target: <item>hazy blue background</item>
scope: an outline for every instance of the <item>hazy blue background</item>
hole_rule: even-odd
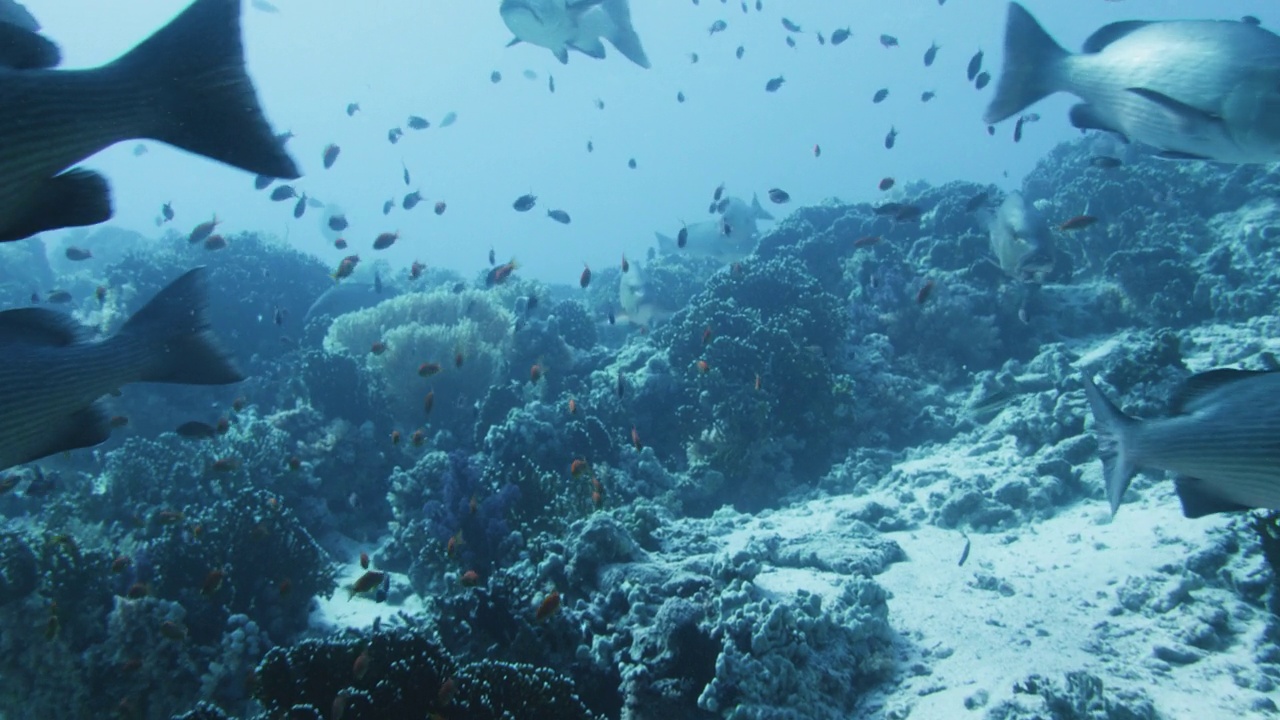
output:
[[[307,174],[296,186],[348,211],[350,250],[405,266],[414,259],[472,274],[494,246],[500,260],[516,256],[527,274],[551,281],[574,283],[584,261],[598,268],[617,262],[622,252],[641,258],[657,229],[673,235],[681,222],[702,220],[716,184],[745,197],[779,186],[792,193],[792,207],[835,197],[851,202],[890,196],[875,189],[880,177],[941,182],[961,178],[1016,187],[1020,178],[1051,145],[1076,134],[1064,117],[1071,98],[1061,95],[1034,108],[1044,117],[1015,146],[1009,121],[991,139],[980,118],[995,84],[980,93],[965,81],[965,66],[976,49],[986,50],[985,68],[998,78],[1006,3],[993,0],[860,0],[765,0],[763,12],[713,0],[632,0],[632,16],[654,68],[643,71],[610,47],[604,62],[573,53],[564,67],[545,49],[527,45],[503,48],[510,37],[493,0],[273,0],[281,12],[264,14],[245,1],[244,20],[249,65],[272,123],[297,134],[289,146]],[[152,152],[137,158],[124,142],[85,163],[112,178],[118,224],[153,236],[160,204],[172,200],[181,232],[217,212],[223,231],[257,230],[283,237],[335,265],[342,255],[320,235],[323,213],[312,208],[302,220],[292,219],[292,202],[274,203],[252,188],[252,176],[148,142]],[[186,6],[186,0],[26,0],[27,6],[64,51],[64,67],[96,66],[127,50]],[[1258,16],[1268,25],[1270,2],[1237,0],[1039,0],[1025,4],[1063,45],[1074,47],[1099,26],[1114,20]],[[403,196],[401,160],[429,202],[408,213],[380,214],[385,199]],[[403,125],[409,113],[437,122],[449,110],[459,113],[455,126],[414,132]],[[812,31],[831,32],[848,25],[854,37],[840,47],[818,45]],[[399,229],[403,240],[384,254],[369,249],[377,232]],[[539,207],[525,215],[510,209],[512,200],[527,191],[539,195]],[[319,156],[329,141],[343,147],[336,166],[325,172]],[[804,27],[794,50],[786,46],[783,15]],[[546,208],[565,208],[574,222],[564,227],[544,216]],[[921,57],[932,40],[942,46],[934,67],[925,69]],[[765,93],[764,83],[779,74],[788,80],[779,93]],[[400,124],[407,134],[397,146],[388,143],[385,132]],[[897,36],[902,47],[887,50],[877,42],[881,32]],[[895,150],[882,147],[890,125],[900,132]],[[710,37],[706,29],[717,19],[727,20],[728,30]],[[887,101],[873,106],[871,96],[882,86],[892,91]],[[440,198],[449,204],[444,216],[435,216],[429,205]],[[364,111],[349,119],[344,106],[358,100]],[[921,104],[920,92],[937,91],[934,102]],[[742,61],[733,56],[739,43],[747,49]],[[526,68],[539,73],[533,82],[521,76]],[[556,93],[548,92],[547,74],[555,77]],[[493,70],[502,72],[502,83],[489,82]]]

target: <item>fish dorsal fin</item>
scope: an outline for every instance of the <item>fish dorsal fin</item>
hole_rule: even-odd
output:
[[[1148,21],[1121,21],[1106,25],[1096,31],[1085,40],[1082,49],[1083,53],[1099,53],[1109,45],[1135,31],[1152,23]]]
[[[46,69],[58,65],[60,61],[60,51],[56,44],[37,33],[7,22],[0,22],[0,66],[16,70]]]
[[[0,312],[0,338],[27,344],[47,346],[65,346],[74,344],[84,339],[86,333],[83,327],[67,314],[43,308],[19,308]]]
[[[1220,368],[1193,375],[1175,392],[1171,404],[1171,409],[1174,414],[1183,414],[1195,412],[1208,396],[1231,384],[1269,374],[1271,371],[1240,370],[1229,368]]]

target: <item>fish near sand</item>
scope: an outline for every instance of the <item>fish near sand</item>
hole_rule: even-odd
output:
[[[1280,160],[1280,37],[1262,28],[1240,21],[1124,21],[1103,26],[1085,41],[1082,53],[1072,54],[1057,44],[1022,5],[1010,2],[1005,37],[1005,62],[995,97],[983,116],[988,125],[1005,119],[1055,92],[1070,92],[1084,100],[1070,109],[1070,120],[1076,128],[1108,131],[1157,148],[1161,156],[1172,159],[1204,159],[1232,163],[1264,163]]]
[[[632,25],[628,0],[502,0],[499,11],[505,24],[515,36],[508,46],[524,42],[549,49],[562,64],[568,62],[568,52],[571,48],[596,59],[603,59],[607,53],[601,38],[607,39],[618,51],[642,68],[649,68],[650,64],[637,33]]]
[[[1168,470],[1176,474],[1175,487],[1185,517],[1194,518],[1216,513],[1252,509],[1280,509],[1280,390],[1280,372],[1218,369],[1192,376],[1175,396],[1169,417],[1141,421],[1125,414],[1101,393],[1089,376],[1082,379],[1093,414],[1111,512],[1114,516],[1134,474],[1141,468]]]
[[[298,169],[266,121],[245,65],[240,29],[241,0],[197,0],[163,28],[112,63],[93,69],[57,70],[61,55],[56,45],[39,34],[8,23],[0,23],[0,153],[0,242],[18,240],[46,230],[100,223],[112,217],[110,189],[103,175],[71,166],[117,142],[140,138],[154,139],[256,174],[282,178],[298,178]]]
[[[128,320],[114,336],[96,341],[69,315],[44,308],[21,308],[0,312],[0,350],[6,361],[0,369],[0,468],[6,468],[60,452],[96,445],[106,440],[110,432],[109,415],[95,401],[125,385],[138,382],[216,385],[235,383],[244,378],[207,331],[205,269],[198,267],[180,276]]]

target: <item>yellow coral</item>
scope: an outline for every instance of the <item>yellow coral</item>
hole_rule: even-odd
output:
[[[471,406],[493,384],[502,380],[504,358],[509,353],[515,318],[492,293],[470,290],[455,294],[447,291],[409,293],[383,302],[374,307],[343,315],[331,324],[323,345],[327,352],[347,355],[362,363],[380,399],[405,429],[449,423],[450,419],[470,419]],[[418,374],[422,363],[439,363],[441,372],[425,379]],[[423,407],[427,392],[434,392],[433,407],[429,416]],[[380,354],[374,354],[370,348],[380,340],[387,348]],[[454,359],[459,353],[463,360],[459,367]]]

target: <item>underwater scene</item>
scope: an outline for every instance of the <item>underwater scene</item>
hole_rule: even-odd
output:
[[[0,0],[0,720],[1168,720],[1280,717],[1280,46],[1278,6],[1259,0],[378,0]]]

